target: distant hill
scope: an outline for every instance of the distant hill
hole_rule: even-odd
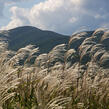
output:
[[[51,31],[44,31],[34,27],[28,26],[23,26],[25,27],[20,27],[13,29],[12,29],[8,31],[3,31],[0,33],[0,37],[6,39],[4,40],[8,40],[9,45],[8,46],[9,49],[17,51],[19,49],[28,45],[29,44],[35,45],[37,45],[35,46],[40,48],[40,51],[41,53],[48,52],[54,47],[59,44],[66,43],[68,43],[69,37],[69,36],[62,35]]]

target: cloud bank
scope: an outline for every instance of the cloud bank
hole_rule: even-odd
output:
[[[37,27],[41,29],[46,29],[55,31],[60,33],[69,34],[73,34],[71,33],[83,27],[86,27],[88,31],[88,29],[93,29],[97,28],[101,26],[108,26],[109,18],[108,20],[109,14],[109,6],[108,8],[109,1],[105,0],[47,0],[45,1],[44,1],[34,5],[31,9],[20,8],[16,6],[12,7],[11,8],[10,10],[12,14],[11,19],[11,20],[8,25],[7,25],[1,28],[4,29],[11,29],[15,27],[27,25],[33,26]],[[19,1],[17,0],[16,0],[16,2]],[[1,16],[2,14],[2,13],[0,14]],[[23,0],[19,0],[21,1]],[[2,8],[3,10],[3,7]]]

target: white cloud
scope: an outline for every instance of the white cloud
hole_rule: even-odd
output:
[[[47,0],[44,2],[42,2],[33,6],[30,10],[26,9],[19,8],[17,7],[13,7],[10,9],[12,14],[11,20],[7,26],[2,28],[3,29],[10,29],[19,26],[26,25],[30,25],[35,26],[39,28],[44,29],[54,30],[59,32],[66,31],[66,27],[67,28],[71,27],[72,23],[76,23],[78,18],[78,12],[81,12],[80,7],[82,3],[83,0],[72,0],[66,1],[68,0]]]
[[[28,14],[27,10],[23,9],[24,8],[19,8],[14,6],[14,8],[13,6],[10,10],[13,16],[11,16],[11,20],[8,24],[8,25],[2,27],[1,30],[6,30],[11,29],[15,27],[22,26],[28,24],[29,22],[27,18]],[[26,19],[27,19],[27,20],[26,21]]]
[[[23,25],[22,21],[18,19],[16,19],[12,20],[11,22],[9,22],[8,26],[2,27],[1,30],[7,30],[12,28],[13,27],[23,26]]]
[[[25,2],[30,1],[32,0],[0,0],[0,17],[3,17],[3,11],[5,7],[5,6],[18,2],[27,1]]]
[[[109,20],[106,19],[109,17],[108,10],[109,10],[106,0],[101,1],[99,0],[91,0],[93,1],[87,0],[47,0],[45,1],[44,1],[34,5],[31,9],[28,9],[16,7],[16,6],[11,8],[10,10],[12,14],[11,20],[8,25],[3,27],[2,29],[9,29],[20,26],[27,25],[35,26],[39,28],[44,29],[52,30],[57,32],[64,33],[68,34],[76,30],[81,27],[88,27],[92,29],[95,28],[100,25],[101,21],[103,23],[105,19],[105,22]]]

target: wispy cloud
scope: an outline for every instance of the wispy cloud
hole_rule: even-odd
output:
[[[25,2],[29,1],[33,1],[31,0],[0,0],[0,17],[3,17],[3,10],[5,7],[6,6],[10,4],[12,4],[18,2],[27,1]]]

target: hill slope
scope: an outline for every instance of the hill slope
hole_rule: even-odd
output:
[[[34,27],[28,26],[23,26],[25,27],[20,27],[13,29],[12,29],[8,31],[1,32],[0,36],[7,39],[9,42],[8,48],[12,50],[16,50],[15,51],[19,49],[20,48],[27,46],[29,44],[35,45],[40,48],[40,52],[42,53],[44,52],[48,52],[55,46],[59,44],[66,43],[67,43],[69,39],[69,36],[65,36],[54,32],[48,31],[44,31]]]

